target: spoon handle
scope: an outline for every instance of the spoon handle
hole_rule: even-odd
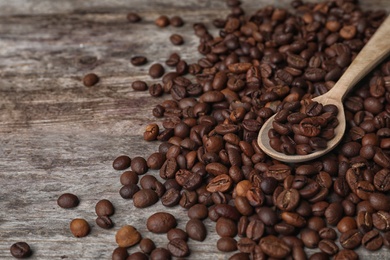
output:
[[[334,86],[327,94],[331,97],[343,100],[346,95],[352,88],[356,84],[368,73],[377,65],[386,58],[390,51],[390,14],[377,30],[375,33],[363,48],[358,54],[350,65],[341,77]]]

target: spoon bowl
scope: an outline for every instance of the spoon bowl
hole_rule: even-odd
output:
[[[270,146],[269,141],[268,133],[272,126],[275,115],[269,118],[263,125],[259,132],[258,139],[258,143],[261,149],[269,156],[277,160],[289,163],[298,163],[312,160],[326,154],[336,147],[343,138],[346,127],[346,122],[343,104],[343,99],[352,88],[377,65],[387,57],[390,52],[390,15],[382,24],[364,47],[355,58],[352,63],[333,87],[333,88],[323,95],[313,98],[313,101],[316,101],[324,105],[329,104],[335,105],[339,110],[337,117],[339,123],[335,130],[335,137],[327,142],[327,147],[322,150],[318,150],[306,155],[288,155],[276,151]]]

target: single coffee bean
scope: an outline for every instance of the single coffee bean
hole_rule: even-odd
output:
[[[350,230],[346,232],[341,234],[339,241],[340,241],[341,246],[347,249],[353,249],[359,246],[361,243],[363,235],[356,229],[352,230]]]
[[[178,238],[177,238],[170,240],[167,246],[167,248],[171,253],[173,256],[180,257],[184,257],[189,255],[190,253],[190,251],[186,241],[182,239]]]
[[[77,218],[75,219],[73,219],[70,223],[70,230],[75,237],[84,237],[88,235],[90,231],[90,227],[88,223],[85,219]]]
[[[130,59],[131,64],[135,66],[140,66],[145,65],[148,61],[146,57],[144,56],[135,56]]]
[[[113,227],[114,225],[111,219],[107,216],[98,216],[96,219],[96,224],[100,227],[104,229],[109,229]]]
[[[320,229],[318,232],[321,239],[325,239],[336,240],[337,236],[337,235],[336,231],[332,228],[328,227],[323,227],[325,228]]]
[[[10,252],[14,258],[27,258],[31,256],[32,255],[32,251],[29,245],[25,242],[15,242],[17,243],[12,244],[10,248]]]
[[[187,241],[188,239],[188,234],[183,230],[179,228],[173,228],[167,232],[167,236],[168,240],[179,239],[183,239],[181,240]]]
[[[333,225],[337,225],[337,224],[341,219],[343,216],[343,209],[341,204],[339,203],[334,202],[329,205],[325,211],[325,216],[328,224]]]
[[[148,207],[154,204],[158,201],[159,198],[156,192],[150,189],[141,189],[133,195],[133,203],[135,207],[139,208],[143,208]]]
[[[159,247],[159,248],[154,249],[150,255],[150,259],[153,260],[169,260],[173,257],[172,256],[170,252],[170,251],[164,248]]]
[[[134,184],[129,184],[122,186],[120,190],[119,191],[120,196],[124,199],[132,199],[135,193],[136,193],[141,190],[140,189],[138,185]]]
[[[122,260],[127,259],[127,258],[129,255],[127,249],[127,248],[122,247],[118,247],[115,249],[114,250],[112,254],[112,260]]]
[[[125,225],[120,228],[117,232],[115,236],[116,242],[120,247],[129,247],[138,244],[142,238],[140,233],[133,226],[129,225]]]
[[[364,211],[359,211],[356,218],[357,227],[361,233],[365,234],[371,230],[372,230],[373,224],[372,214],[370,212]]]
[[[373,208],[376,210],[390,211],[390,197],[387,196],[387,195],[380,193],[371,193],[368,197],[368,199]]]
[[[141,157],[134,157],[131,161],[131,169],[139,175],[141,175],[147,172],[148,168],[147,163],[145,159]]]
[[[141,21],[141,18],[138,14],[133,12],[129,12],[127,15],[127,20],[131,23],[136,23]]]
[[[381,234],[376,230],[375,229],[368,232],[363,236],[362,240],[362,244],[367,250],[374,251],[379,249],[382,247],[383,241]]]
[[[122,173],[120,177],[120,183],[123,185],[133,184],[137,184],[139,179],[138,175],[135,172],[131,171],[126,171]]]
[[[228,237],[221,237],[217,242],[217,249],[222,252],[229,252],[236,251],[237,249],[237,242],[234,238]]]
[[[142,238],[139,243],[139,246],[142,252],[149,255],[156,247],[154,242],[151,239],[147,238]]]
[[[206,218],[208,215],[208,207],[203,204],[196,204],[190,208],[187,213],[189,218],[191,219],[194,218],[202,220]]]
[[[300,232],[301,236],[301,239],[306,247],[311,248],[317,248],[320,241],[321,240],[319,235],[318,232],[309,228],[306,228]]]
[[[127,155],[123,155],[118,157],[113,161],[113,168],[116,170],[123,170],[129,167],[130,167],[131,161],[130,157],[126,156]]]
[[[179,16],[174,16],[170,18],[170,25],[174,26],[175,27],[180,27],[184,25],[184,23],[183,19]]]
[[[163,75],[165,71],[164,67],[160,64],[158,63],[154,63],[156,64],[151,65],[149,69],[149,74],[152,78],[156,79],[154,78],[159,78]]]
[[[149,217],[147,220],[146,227],[147,225],[148,230],[154,233],[166,233],[171,229],[177,226],[177,222],[174,216],[169,213],[163,212],[157,212]]]
[[[355,229],[357,228],[357,224],[354,218],[347,216],[345,217],[344,217],[338,222],[337,227],[338,231],[341,233],[347,232],[348,230]]]
[[[155,21],[155,24],[159,27],[167,27],[170,23],[170,21],[168,17],[164,15],[159,16]]]
[[[131,85],[131,87],[136,91],[144,91],[148,89],[148,86],[146,82],[138,80],[134,81]]]
[[[95,206],[95,211],[98,216],[110,216],[114,214],[114,207],[112,203],[108,200],[106,199],[101,199]]]
[[[99,82],[99,78],[96,74],[92,73],[85,75],[83,79],[83,83],[86,87],[90,87],[95,85]]]
[[[62,208],[73,208],[79,205],[79,200],[77,196],[73,194],[69,193],[63,193],[57,200],[57,204]]]
[[[325,239],[320,241],[318,246],[321,251],[331,256],[336,254],[337,252],[338,254],[339,249],[335,242],[331,240]]]
[[[382,231],[386,231],[390,230],[390,213],[383,211],[378,211],[372,214],[373,226],[379,230]]]
[[[272,235],[268,235],[270,236],[263,237],[260,241],[259,243],[260,247],[265,254],[271,257],[279,258],[283,258],[287,257],[290,253],[291,252],[291,248],[282,240]]]
[[[251,253],[254,249],[256,245],[256,242],[250,238],[244,237],[245,238],[241,238],[237,243],[237,247],[240,252],[247,253]]]
[[[174,45],[182,45],[184,42],[184,40],[182,36],[178,34],[172,34],[169,39],[170,39],[171,43]]]
[[[194,240],[198,241],[202,241],[206,238],[207,234],[207,230],[205,226],[201,220],[197,219],[191,219],[187,222],[186,227],[186,231],[189,237]]]
[[[131,254],[130,254],[127,259],[134,260],[147,260],[149,259],[147,255],[142,252],[135,252]]]
[[[240,252],[234,254],[228,259],[231,260],[250,260],[249,254]]]
[[[287,211],[291,211],[295,209],[298,205],[300,200],[300,196],[298,191],[295,189],[287,189],[289,190],[285,190],[281,193],[279,195],[276,200],[276,206],[281,210]]]

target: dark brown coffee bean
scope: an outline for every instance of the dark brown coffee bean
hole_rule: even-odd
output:
[[[147,255],[142,252],[135,252],[131,254],[127,257],[127,259],[125,260],[147,260],[149,259]]]
[[[321,240],[319,235],[318,232],[309,228],[305,228],[307,229],[303,229],[300,233],[301,235],[301,239],[304,245],[309,248],[317,248],[320,241]]]
[[[272,235],[271,235],[264,237],[260,240],[259,244],[262,251],[267,255],[271,257],[279,258],[283,258],[287,257],[290,253],[291,252],[291,248],[282,240]]]
[[[376,189],[383,192],[386,192],[390,190],[390,170],[388,169],[382,169],[375,174],[374,178],[373,183]]]
[[[180,191],[174,188],[171,188],[167,190],[166,191],[162,197],[161,196],[161,201],[164,206],[168,207],[172,207],[176,206],[179,202],[181,197],[180,192]]]
[[[236,236],[237,232],[237,228],[236,223],[232,220],[227,218],[221,217],[217,220],[216,225],[216,227],[215,228],[218,235],[222,237],[232,237]]]
[[[337,238],[337,234],[335,230],[333,228],[325,227],[323,228],[318,231],[321,238],[322,239],[326,239],[335,240]]]
[[[89,87],[96,85],[99,81],[99,77],[95,74],[94,73],[90,73],[90,74],[85,75],[83,79],[83,82],[84,86]]]
[[[181,169],[175,173],[175,179],[179,185],[180,185],[185,189],[190,190],[194,190],[200,186],[202,181],[202,177],[197,173],[194,173],[187,170]]]
[[[352,260],[358,260],[359,258],[358,254],[352,250],[346,249],[342,249],[344,250],[339,251],[339,253],[338,253],[334,256],[334,260],[341,260],[345,259]]]
[[[159,247],[159,248],[154,249],[150,255],[150,259],[153,260],[168,260],[172,259],[172,255],[171,255],[170,251],[164,248]]]
[[[350,230],[344,233],[342,233],[339,240],[342,247],[348,249],[353,249],[359,246],[361,243],[363,235],[356,229],[354,230]]]
[[[153,78],[159,78],[163,75],[165,71],[164,67],[160,64],[158,63],[154,63],[156,64],[151,65],[149,69],[149,75]]]
[[[146,225],[148,230],[154,233],[166,233],[171,229],[177,226],[177,222],[174,216],[169,213],[163,212],[157,212],[150,216],[147,220],[147,221]]]
[[[133,195],[133,203],[135,207],[139,208],[143,208],[148,207],[154,204],[158,201],[159,198],[156,192],[150,189],[141,189]]]
[[[132,65],[136,66],[140,66],[145,65],[148,61],[146,57],[144,56],[136,56],[132,57],[130,61]]]
[[[288,224],[292,225],[292,226],[300,228],[305,226],[306,224],[306,220],[302,216],[297,213],[293,212],[284,212],[281,214],[281,218]]]
[[[249,254],[240,252],[234,254],[228,259],[231,260],[250,260]]]
[[[130,167],[131,161],[130,157],[126,156],[127,155],[123,155],[118,157],[113,161],[113,168],[116,170],[123,170],[129,167]]]
[[[12,244],[10,248],[11,255],[16,258],[27,258],[31,256],[32,255],[32,251],[29,245],[25,242],[17,242],[13,244]]]
[[[229,252],[236,251],[237,249],[237,242],[234,238],[228,237],[221,237],[217,242],[217,249],[222,252]]]
[[[129,255],[127,249],[127,248],[122,247],[118,247],[113,251],[112,256],[112,260],[125,260]]]
[[[128,184],[123,186],[122,186],[119,192],[120,196],[124,199],[132,199],[135,193],[137,193],[140,189],[138,185],[134,184]]]
[[[114,214],[114,207],[112,203],[109,200],[105,199],[101,199],[95,206],[95,211],[98,217],[99,216],[110,216]]]
[[[187,213],[189,218],[192,219],[192,218],[196,218],[201,220],[205,219],[208,215],[208,208],[203,204],[196,204],[189,209]]]
[[[202,241],[205,239],[207,235],[207,231],[205,226],[201,220],[197,219],[191,219],[187,222],[186,227],[186,231],[189,237],[194,240],[198,241]]]
[[[57,200],[57,204],[62,208],[73,208],[78,206],[79,202],[79,200],[77,196],[73,194],[69,193],[65,193],[60,196],[59,196]]]
[[[137,184],[139,179],[138,175],[135,172],[131,171],[126,171],[122,173],[120,177],[120,183],[123,185],[133,184]]]
[[[338,222],[337,227],[338,231],[341,233],[347,232],[348,231],[352,229],[356,229],[357,228],[357,224],[354,218],[347,216],[345,217],[344,217]]]
[[[374,227],[381,231],[386,231],[390,230],[390,214],[387,212],[383,211],[379,211],[377,212],[372,214],[373,224]]]
[[[319,246],[318,246],[321,251],[331,256],[337,254],[339,250],[338,246],[336,245],[334,241],[326,239],[319,241]]]
[[[142,238],[139,243],[139,246],[142,252],[149,255],[156,247],[154,242],[151,239],[147,238]]]
[[[190,251],[186,241],[179,238],[174,239],[170,240],[167,246],[167,248],[171,253],[173,256],[180,257],[184,257],[189,255]]]
[[[184,25],[184,23],[183,19],[179,16],[174,16],[170,18],[170,25],[174,26],[175,27],[180,27]]]
[[[181,240],[187,241],[188,239],[188,234],[183,230],[179,228],[173,228],[167,232],[167,236],[168,240],[179,239],[183,239]]]
[[[376,210],[390,211],[390,197],[387,196],[387,195],[380,193],[371,193],[368,197],[368,199],[373,208]]]
[[[325,215],[327,223],[334,226],[335,225],[340,221],[343,216],[343,209],[341,204],[339,203],[333,202],[335,203],[331,203],[327,208],[325,212]]]
[[[98,216],[96,219],[96,224],[100,227],[105,229],[109,229],[113,227],[114,225],[111,219],[107,216]]]
[[[276,200],[276,205],[280,210],[287,211],[293,211],[298,205],[300,200],[300,196],[298,191],[295,189],[287,189],[289,190],[285,190],[281,193],[279,195]]]
[[[168,17],[164,15],[159,16],[155,21],[155,24],[159,27],[167,27],[170,23],[170,21]]]
[[[367,250],[374,251],[379,249],[382,247],[383,241],[381,234],[376,230],[371,230],[364,235],[362,239],[362,244]]]
[[[139,156],[135,157],[131,160],[131,167],[132,171],[133,171],[139,175],[141,175],[147,172],[148,168],[146,160],[142,157],[137,157]]]
[[[172,34],[169,39],[170,39],[171,43],[174,45],[182,45],[184,42],[184,40],[182,36],[178,34]]]

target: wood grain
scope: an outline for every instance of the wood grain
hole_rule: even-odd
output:
[[[114,236],[119,227],[126,224],[131,224],[138,228],[144,237],[150,237],[160,246],[166,246],[166,235],[152,235],[145,229],[145,219],[156,211],[172,212],[178,219],[179,227],[183,228],[187,219],[186,211],[178,207],[167,209],[159,202],[156,206],[141,210],[135,208],[130,201],[123,200],[118,194],[120,172],[113,170],[111,163],[116,156],[126,154],[131,157],[148,155],[158,149],[158,142],[147,143],[142,140],[142,133],[145,125],[156,120],[151,113],[151,109],[162,100],[151,98],[147,92],[134,92],[129,85],[136,79],[142,79],[149,83],[156,82],[147,76],[147,69],[153,62],[164,62],[170,53],[177,51],[187,62],[196,62],[200,57],[196,50],[198,39],[192,34],[192,23],[203,20],[209,28],[215,17],[223,18],[228,12],[223,1],[132,0],[64,1],[35,0],[27,1],[0,1],[0,217],[0,259],[13,259],[8,251],[11,244],[18,241],[27,241],[35,252],[30,259],[110,259],[112,250],[116,247]],[[213,230],[214,223],[206,221],[210,233],[204,243],[190,241],[191,259],[227,259],[231,254],[218,253],[215,245],[218,237]],[[110,199],[117,209],[113,219],[116,225],[112,230],[103,230],[96,226],[94,208],[96,202],[102,198]],[[92,227],[92,233],[84,238],[74,238],[67,227],[74,217],[82,217],[88,220]],[[186,23],[184,27],[158,29],[153,22],[160,14],[181,15]],[[70,210],[60,209],[55,202],[64,191],[77,194],[82,202],[77,208]],[[243,8],[249,12],[268,4],[286,5],[289,1],[245,1]],[[82,76],[90,72],[96,72],[101,78],[100,84],[87,89],[81,83]],[[150,60],[148,64],[139,68],[133,67],[128,60],[135,55],[146,55]],[[144,20],[138,24],[128,24],[125,14],[132,10],[138,11]],[[182,47],[173,46],[169,41],[169,36],[174,32],[182,34],[186,42]],[[387,249],[371,254],[360,250],[363,259],[390,257]],[[386,0],[376,0],[368,4],[376,3],[376,8],[389,8]],[[129,251],[138,251],[137,246]]]

